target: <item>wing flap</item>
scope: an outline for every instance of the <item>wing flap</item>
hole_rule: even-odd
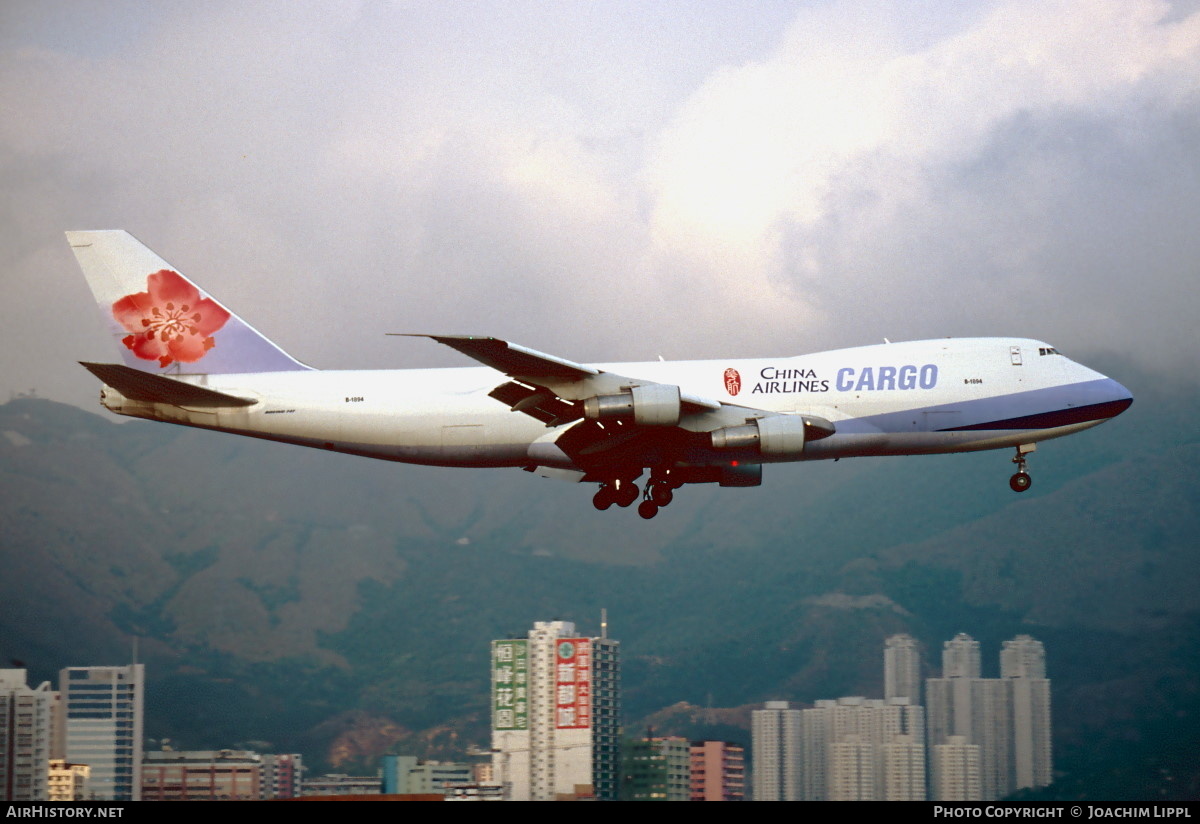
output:
[[[135,369],[123,365],[80,362],[84,368],[129,399],[148,402],[163,403],[178,406],[215,408],[243,407],[255,404],[256,400],[239,397]]]
[[[489,392],[489,396],[507,405],[514,411],[526,414],[544,423],[549,427],[558,426],[577,419],[581,416],[578,405],[562,400],[546,389],[530,387],[514,381],[510,381],[497,387]]]

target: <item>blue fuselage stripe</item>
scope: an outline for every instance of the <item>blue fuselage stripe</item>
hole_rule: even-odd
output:
[[[1005,430],[1047,429],[1092,421],[1107,420],[1121,413],[1131,405],[1132,399],[1118,400],[1005,419],[943,429],[938,431]]]
[[[874,432],[1011,430],[1049,428],[1110,418],[1124,411],[1133,402],[1130,393],[1115,380],[1103,379],[1002,395],[866,416],[837,422],[837,432],[846,434]]]

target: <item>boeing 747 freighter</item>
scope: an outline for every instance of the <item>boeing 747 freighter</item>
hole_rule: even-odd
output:
[[[868,456],[926,454],[1014,448],[1012,490],[1028,490],[1027,457],[1039,441],[1079,432],[1119,415],[1133,400],[1123,385],[1065,357],[1046,342],[1021,338],[946,339],[884,344],[775,358],[585,365],[488,336],[422,334],[481,363],[482,367],[388,371],[318,371],[297,361],[123,230],[67,232],[67,237],[122,354],[123,364],[83,363],[102,383],[101,404],[115,413],[393,461],[455,467],[517,467],[548,476],[599,484],[592,503],[599,509],[630,506],[641,497],[638,513],[652,519],[682,485],[759,486],[765,464]]]

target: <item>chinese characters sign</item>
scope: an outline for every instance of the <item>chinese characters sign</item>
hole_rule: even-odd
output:
[[[492,686],[493,730],[527,730],[529,726],[529,674],[528,641],[516,639],[492,641]]]
[[[588,639],[561,639],[557,641],[555,660],[555,725],[557,729],[586,729],[590,727],[592,703],[591,658],[591,645]]]

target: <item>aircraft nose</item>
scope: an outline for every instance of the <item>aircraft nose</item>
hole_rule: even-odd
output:
[[[1117,381],[1106,377],[1101,383],[1098,394],[1101,398],[1099,411],[1105,419],[1115,417],[1129,408],[1133,401],[1132,393]]]

